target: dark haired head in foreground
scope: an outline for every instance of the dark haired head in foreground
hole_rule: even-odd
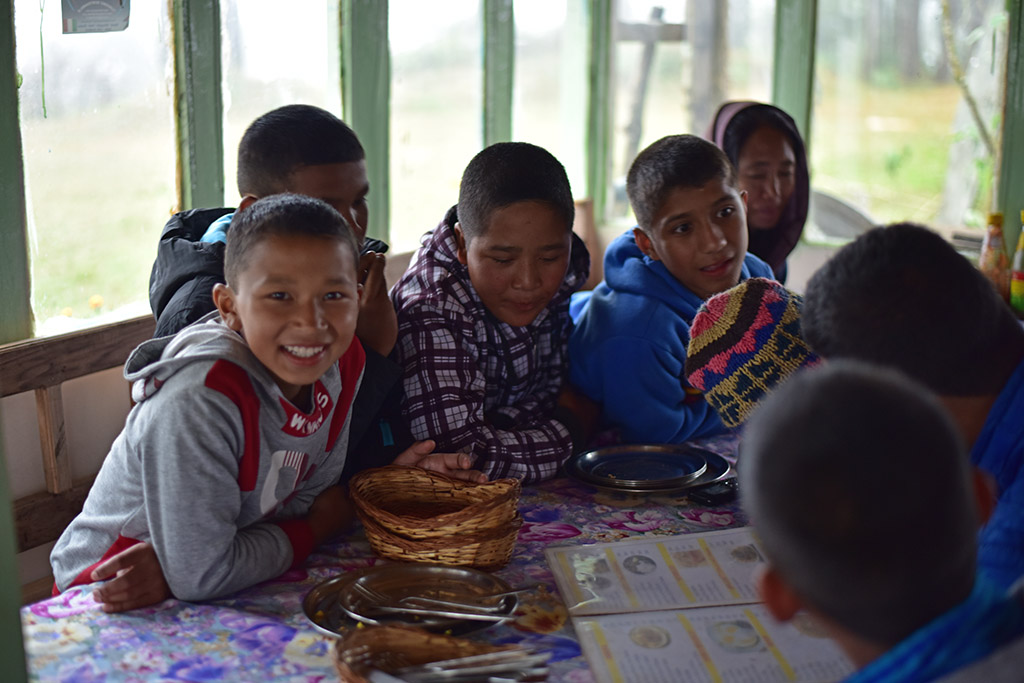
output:
[[[975,573],[977,523],[988,514],[978,476],[972,477],[959,435],[937,400],[922,386],[890,370],[848,361],[836,361],[799,373],[765,399],[747,424],[739,469],[742,500],[763,544],[767,563],[758,580],[765,607],[779,620],[788,620],[804,607],[824,624],[857,666],[865,668],[852,681],[932,681],[969,666],[988,666],[988,656],[1024,656],[1024,605],[1019,594],[1007,595]],[[990,680],[971,676],[957,680]]]

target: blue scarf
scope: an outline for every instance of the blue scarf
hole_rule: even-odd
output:
[[[915,632],[888,652],[847,679],[845,683],[910,683],[931,681],[954,672],[982,659],[1015,639],[1024,635],[1024,606],[1019,595],[1006,595],[980,577],[967,600]]]

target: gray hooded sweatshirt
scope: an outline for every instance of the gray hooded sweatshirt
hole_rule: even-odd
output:
[[[303,561],[313,547],[312,531],[304,519],[315,496],[338,481],[345,462],[351,403],[361,381],[365,355],[357,339],[337,363],[314,384],[311,413],[304,412],[285,399],[269,371],[253,355],[243,339],[213,315],[175,335],[143,342],[130,356],[124,370],[136,402],[104,462],[82,510],[60,537],[50,557],[58,589],[87,582],[94,565],[139,541],[152,543],[173,596],[185,600],[203,600],[230,593],[276,576]]]

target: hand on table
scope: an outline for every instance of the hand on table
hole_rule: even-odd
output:
[[[360,300],[356,334],[362,344],[383,356],[389,355],[396,343],[398,327],[396,313],[387,291],[387,283],[384,275],[385,255],[373,252],[368,252],[360,257],[358,267],[359,280],[362,287],[362,295]]]
[[[95,568],[91,575],[92,581],[107,581],[93,592],[93,596],[102,606],[103,612],[112,613],[126,611],[156,604],[172,597],[153,546],[148,543],[138,543],[115,555]]]
[[[319,545],[346,530],[350,525],[354,517],[354,509],[346,488],[338,484],[327,488],[314,498],[306,519],[310,526],[314,537],[314,544]]]
[[[577,419],[582,430],[585,442],[591,438],[597,429],[601,415],[601,406],[570,384],[566,384],[562,389],[557,398],[557,405],[569,410]]]
[[[397,457],[392,464],[418,467],[443,474],[450,477],[476,483],[482,483],[487,481],[487,475],[477,470],[470,469],[473,463],[473,457],[466,453],[433,453],[435,442],[430,439],[416,442]]]

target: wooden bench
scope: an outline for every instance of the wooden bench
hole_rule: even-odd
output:
[[[94,477],[72,481],[71,456],[66,438],[61,386],[65,381],[122,366],[133,348],[153,335],[155,323],[151,315],[53,337],[17,342],[0,346],[0,398],[31,391],[35,391],[40,442],[46,490],[13,501],[18,552],[23,552],[56,540],[74,517],[80,512]],[[44,578],[23,587],[23,600],[29,602],[49,595],[52,578]]]

